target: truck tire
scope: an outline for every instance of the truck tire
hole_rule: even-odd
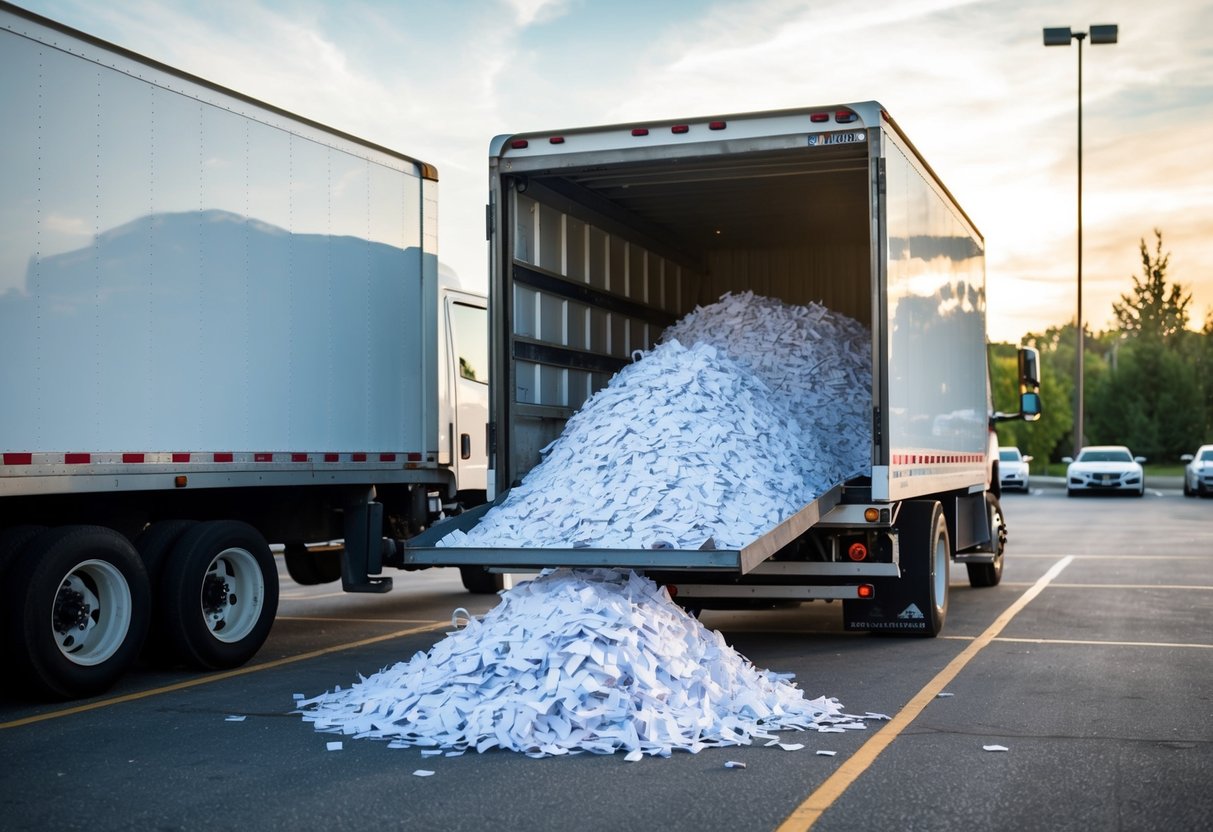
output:
[[[148,574],[149,586],[153,588],[151,619],[154,624],[150,628],[142,650],[144,658],[156,665],[171,664],[171,654],[165,638],[165,630],[162,624],[167,614],[162,595],[156,590],[160,585],[165,563],[171,552],[184,533],[195,526],[197,521],[181,519],[172,519],[153,522],[135,538],[134,545],[142,560]]]
[[[994,494],[986,492],[986,505],[992,537],[991,544],[994,555],[992,563],[966,563],[970,586],[980,588],[996,586],[1002,578],[1006,533],[1005,519],[1001,510],[1000,502]]]
[[[4,587],[5,652],[10,671],[31,693],[61,699],[95,695],[109,688],[137,658],[149,626],[150,592],[146,572],[137,552],[127,539],[111,529],[95,526],[68,526],[46,530],[29,540],[12,565]]]
[[[897,524],[902,540],[901,558],[905,572],[902,578],[911,597],[919,598],[922,606],[920,610],[926,625],[925,629],[905,631],[903,634],[934,638],[942,630],[948,609],[951,550],[946,521],[940,504],[935,501],[921,500],[903,502]]]
[[[309,550],[304,543],[287,543],[284,549],[284,560],[289,576],[299,585],[316,585],[334,582],[341,578],[341,551],[332,549],[317,552]]]
[[[480,566],[460,566],[459,569],[462,582],[466,590],[473,594],[484,594],[488,595],[495,594],[503,588],[503,580],[500,574],[493,573]]]
[[[278,572],[268,544],[256,529],[240,521],[222,520],[199,523],[184,534],[171,551],[159,583],[157,600],[165,614],[161,622],[168,647],[175,659],[203,670],[235,668],[247,662],[263,644],[272,626],[279,598]]]

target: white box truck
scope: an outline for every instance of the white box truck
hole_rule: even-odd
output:
[[[1021,413],[989,413],[984,242],[975,226],[889,114],[876,101],[788,110],[504,135],[493,141],[490,154],[491,326],[492,360],[490,486],[500,498],[534,466],[577,408],[627,362],[633,350],[651,348],[665,327],[700,304],[710,304],[726,293],[752,292],[791,304],[816,302],[865,324],[871,332],[872,388],[845,391],[869,403],[871,448],[867,470],[832,487],[754,542],[737,550],[626,550],[593,548],[439,546],[450,530],[473,528],[491,505],[439,524],[402,547],[396,558],[406,564],[479,565],[504,570],[558,566],[612,566],[638,569],[668,586],[687,607],[841,598],[847,628],[934,636],[945,623],[950,563],[963,562],[975,587],[1000,581],[1005,539],[993,422],[1002,418],[1038,418],[1040,409],[1036,352],[1021,350]]]
[[[459,290],[437,260],[436,170],[424,163],[278,109],[0,2],[0,183],[0,618],[7,676],[52,696],[83,696],[108,687],[136,655],[151,624],[150,646],[157,657],[207,669],[243,664],[262,645],[275,615],[279,579],[270,544],[281,544],[290,574],[305,584],[341,579],[347,591],[386,591],[391,579],[378,577],[381,540],[424,529],[445,504],[483,501],[486,465],[487,315],[484,295]],[[308,548],[308,543],[341,539],[345,547]]]

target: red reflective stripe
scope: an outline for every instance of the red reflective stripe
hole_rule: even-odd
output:
[[[123,463],[143,463],[145,460],[145,454],[141,453],[123,453],[121,458]]]
[[[411,452],[407,454],[407,461],[419,462],[423,459],[421,453],[415,452]]]
[[[357,462],[363,462],[367,461],[367,453],[358,452],[351,454],[352,461]]]
[[[396,454],[392,453],[380,453],[379,456],[379,462],[394,462],[396,459]]]
[[[339,454],[335,453],[325,453],[323,457],[324,462],[339,462]]]
[[[266,452],[264,453],[254,453],[254,462],[273,462],[273,454]]]
[[[185,453],[173,453],[171,458],[173,463],[188,463],[191,459],[191,454],[187,452]]]
[[[291,453],[291,462],[308,462],[309,458],[308,454],[304,453]]]
[[[64,456],[64,460],[65,464],[89,464],[91,461],[91,454],[87,453],[66,453]]]
[[[3,454],[3,461],[5,465],[27,465],[32,464],[32,453],[6,453]]]
[[[213,455],[213,462],[218,463],[230,463],[234,461],[234,454],[230,452],[218,452]]]

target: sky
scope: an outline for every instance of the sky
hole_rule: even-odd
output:
[[[25,8],[167,64],[437,166],[440,183],[439,255],[469,287],[484,289],[488,267],[484,228],[489,143],[496,134],[877,100],[896,119],[986,237],[988,325],[990,340],[1016,342],[1025,334],[1074,321],[1077,303],[1078,47],[1044,47],[1042,27],[1118,24],[1119,43],[1082,47],[1083,157],[1083,319],[1096,332],[1111,326],[1114,303],[1141,273],[1139,243],[1161,229],[1170,261],[1167,277],[1190,290],[1193,329],[1213,312],[1213,4],[1208,0],[725,0],[111,0],[17,0]]]

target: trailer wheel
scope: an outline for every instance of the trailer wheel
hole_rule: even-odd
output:
[[[5,651],[16,677],[33,692],[62,699],[94,695],[108,689],[136,659],[148,629],[150,593],[146,572],[137,552],[126,538],[111,529],[94,526],[69,526],[45,530],[28,541],[12,565],[4,587]]]
[[[140,556],[148,573],[149,585],[156,591],[160,585],[165,563],[175,545],[186,532],[196,525],[197,521],[181,519],[171,519],[152,523],[135,538],[134,545]],[[143,649],[143,656],[153,664],[162,665],[171,663],[171,651],[166,641],[163,623],[169,612],[161,594],[157,590],[153,596],[151,613],[153,624],[150,628]]]
[[[284,549],[284,560],[289,576],[299,585],[316,585],[338,581],[341,577],[341,550],[310,551],[303,543],[287,543]]]
[[[277,608],[279,594],[278,575],[268,544],[256,529],[240,521],[222,520],[199,523],[185,533],[173,548],[160,581],[158,601],[166,612],[162,622],[165,639],[174,657],[200,669],[226,669],[242,665],[254,655],[268,636]]]
[[[488,595],[495,594],[503,588],[503,580],[501,575],[490,572],[482,566],[460,566],[459,569],[462,582],[466,590],[473,594],[484,594]]]
[[[970,586],[975,587],[991,587],[1000,583],[1003,570],[1004,554],[1007,532],[1005,521],[998,498],[991,493],[986,493],[986,504],[992,538],[993,563],[966,563]]]
[[[906,573],[903,579],[911,596],[921,599],[922,608],[916,611],[924,617],[925,628],[906,631],[908,635],[935,637],[942,630],[948,609],[951,550],[946,521],[939,502],[922,500],[904,502],[897,522],[904,543],[902,553]],[[916,612],[908,607],[899,615],[913,618]]]

